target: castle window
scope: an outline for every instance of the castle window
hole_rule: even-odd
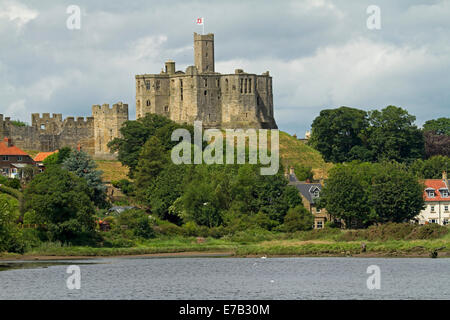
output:
[[[151,104],[150,100],[147,100],[146,103],[147,106],[150,106]]]
[[[226,92],[228,92],[229,88],[229,83],[228,79],[225,79],[225,84]]]
[[[45,124],[41,124],[40,127],[40,129],[45,130]]]
[[[165,106],[164,109],[165,112],[168,112],[169,111],[169,107],[167,106]]]
[[[148,79],[146,82],[145,80],[146,90],[150,90],[150,82]]]
[[[207,87],[207,80],[205,77],[204,82],[204,86]]]
[[[183,88],[181,88],[180,93],[180,98],[182,102],[183,100]]]
[[[243,79],[240,79],[240,93],[243,93]]]
[[[245,79],[245,82],[244,93],[247,93],[247,79]]]
[[[156,89],[159,90],[160,88],[160,80],[157,80],[156,83]]]
[[[183,85],[183,81],[184,80],[180,79],[180,86],[182,89]]]
[[[247,89],[249,89],[248,92],[251,93],[252,91],[252,79],[247,80],[249,81],[249,85],[248,83],[249,88]]]
[[[207,94],[207,90],[205,90],[204,93],[205,97]]]
[[[219,83],[220,85],[219,80],[219,79],[216,79],[216,86],[219,87]]]

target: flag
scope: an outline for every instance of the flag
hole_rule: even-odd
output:
[[[196,20],[196,24],[199,25],[203,25],[204,23],[204,19],[202,18],[197,18]]]

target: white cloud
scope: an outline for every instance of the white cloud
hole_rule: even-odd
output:
[[[0,18],[5,18],[9,20],[16,23],[20,27],[21,27],[37,17],[39,13],[35,10],[29,8],[25,5],[17,1],[5,1],[0,4]]]

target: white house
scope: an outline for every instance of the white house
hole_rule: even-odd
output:
[[[449,181],[446,173],[444,171],[442,179],[427,179],[424,181],[425,187],[424,193],[425,207],[416,218],[420,224],[436,223],[442,225],[446,225],[450,223],[450,204]]]

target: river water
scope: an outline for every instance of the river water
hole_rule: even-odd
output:
[[[187,258],[171,257],[169,258],[111,258],[105,259],[39,262],[0,262],[0,299],[430,299],[450,299],[450,259],[378,258],[257,258],[191,257]],[[81,273],[80,289],[68,290],[67,280],[71,275],[66,272],[69,265],[78,265]],[[380,271],[380,289],[368,289],[367,280],[372,274],[367,274],[367,267],[377,265]]]

